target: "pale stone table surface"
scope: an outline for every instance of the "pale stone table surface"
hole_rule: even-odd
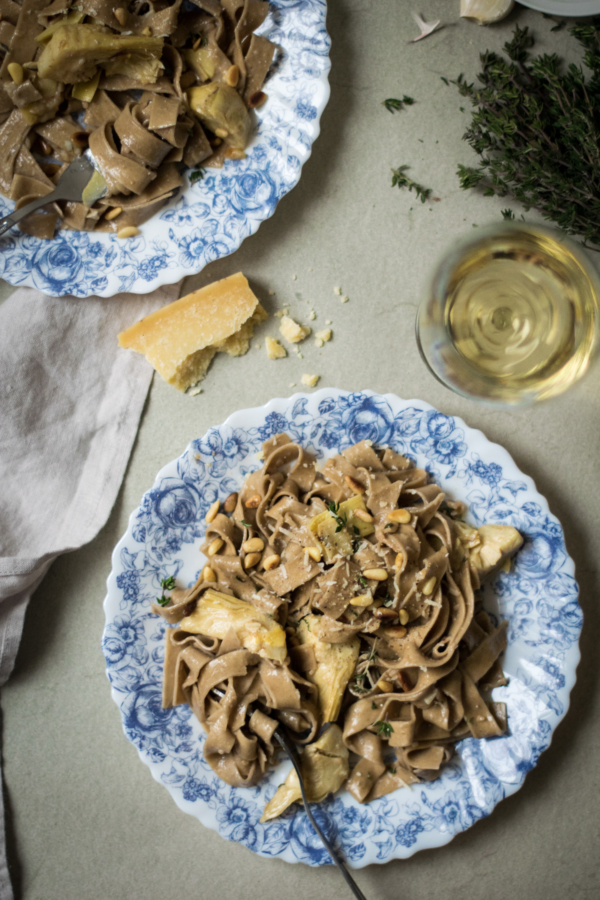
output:
[[[100,644],[104,618],[102,606],[111,553],[141,497],[163,465],[180,454],[190,441],[237,410],[291,394],[305,372],[321,375],[320,386],[390,392],[427,401],[447,414],[456,414],[508,449],[521,469],[531,475],[564,526],[568,548],[575,560],[585,618],[580,666],[569,713],[522,788],[486,818],[442,848],[356,872],[368,900],[507,900],[591,900],[600,896],[598,791],[600,787],[600,719],[598,677],[600,518],[598,510],[600,367],[565,397],[532,409],[501,412],[461,399],[437,383],[420,360],[414,340],[414,314],[433,264],[455,236],[489,222],[498,222],[508,201],[459,190],[455,167],[474,158],[461,138],[468,118],[455,87],[446,87],[440,77],[476,76],[479,51],[501,48],[517,22],[534,28],[541,48],[577,58],[573,39],[537,13],[518,7],[504,23],[486,29],[458,18],[459,0],[331,0],[327,21],[332,40],[331,99],[322,119],[322,131],[296,189],[280,203],[273,217],[231,257],[214,263],[183,286],[189,289],[242,270],[271,313],[285,304],[304,323],[311,308],[317,311],[316,327],[333,320],[334,340],[319,351],[310,340],[303,347],[304,359],[266,360],[263,336],[276,333],[274,319],[258,332],[262,347],[238,359],[216,358],[199,396],[182,395],[155,376],[123,487],[107,525],[91,544],[56,561],[30,603],[15,672],[3,692],[3,738],[10,859],[17,899],[38,900],[169,900],[180,897],[208,900],[349,898],[349,892],[336,870],[263,859],[208,830],[178,809],[165,789],[154,781],[123,734],[119,713],[110,696]],[[421,204],[413,194],[390,187],[391,167],[408,164],[414,179],[432,188],[439,202]],[[419,32],[409,14],[413,8],[430,21],[441,17],[447,27],[417,44],[406,43]],[[413,106],[391,116],[380,102],[406,93],[417,100]],[[344,306],[332,290],[339,284],[350,299]]]

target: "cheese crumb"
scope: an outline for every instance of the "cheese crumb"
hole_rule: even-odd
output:
[[[273,296],[275,295],[275,291],[273,290],[269,290],[268,292],[269,296]]]
[[[315,333],[315,337],[323,342],[327,342],[331,340],[332,336],[332,329],[325,329]]]
[[[341,298],[340,297],[342,303],[346,303],[349,301],[349,297],[346,295],[342,295]]]
[[[320,379],[319,375],[304,374],[301,380],[303,384],[309,387],[315,387]]]
[[[297,280],[297,275],[295,274],[292,275],[292,279],[293,281]]]
[[[265,343],[267,354],[269,359],[277,359],[287,357],[287,352],[278,339],[266,336]]]
[[[337,286],[334,286],[333,291],[336,295],[340,296],[342,295],[342,291],[341,287]]]
[[[326,325],[330,325],[332,324],[332,320],[327,319],[325,322]]]
[[[202,393],[203,392],[203,388],[199,387],[195,387],[197,388],[190,389],[188,392],[190,396],[196,396]],[[196,458],[200,459],[200,455]]]
[[[324,345],[324,341],[321,339],[316,337],[315,344],[317,348],[322,348]]]
[[[291,343],[298,343],[307,337],[311,332],[311,328],[302,326],[296,322],[290,317],[288,315],[284,315],[281,321],[280,329],[279,329],[284,338]]]
[[[316,312],[313,310],[312,309],[309,315],[309,319],[314,321],[316,318]]]
[[[289,384],[289,387],[292,388],[296,386],[296,383],[293,382]]]

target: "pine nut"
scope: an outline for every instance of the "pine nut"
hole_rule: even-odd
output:
[[[362,484],[350,476],[345,474],[344,480],[347,485],[353,493],[361,495],[365,493],[366,489]]]
[[[374,600],[370,594],[363,594],[355,597],[350,600],[350,605],[357,607],[365,608],[370,606]]]
[[[208,523],[211,523],[216,516],[219,510],[220,503],[218,499],[209,507],[204,520]]]
[[[23,84],[24,76],[24,72],[23,67],[18,63],[14,62],[8,64],[7,69],[13,82],[17,85]]]
[[[210,557],[212,557],[219,553],[224,545],[224,541],[220,538],[215,538],[208,547],[207,554]]]
[[[408,524],[411,520],[411,516],[407,509],[396,509],[389,513],[387,517],[390,522],[402,524]]]
[[[381,692],[385,693],[389,693],[393,692],[394,688],[393,684],[391,682],[381,679],[377,682],[376,686]]]
[[[399,551],[395,558],[394,564],[394,568],[398,571],[403,568],[404,562],[404,555],[403,551]]]
[[[150,36],[152,35],[152,31],[150,27],[148,26],[147,26],[142,30],[141,35],[144,36]]]
[[[407,631],[406,627],[399,625],[387,627],[382,631],[386,637],[393,638],[402,638],[406,635]]]
[[[241,160],[246,158],[246,154],[244,150],[229,147],[225,153],[226,158],[234,160]]]
[[[262,91],[255,91],[250,97],[247,104],[249,108],[258,108],[264,104],[267,99],[267,95]]]
[[[202,571],[202,580],[209,582],[217,582],[217,576],[212,568],[207,564]]]
[[[225,76],[225,80],[228,85],[232,87],[236,87],[238,83],[240,73],[238,65],[232,65],[228,70]]]
[[[273,554],[265,559],[263,564],[265,571],[270,571],[280,565],[280,556],[277,554]]]
[[[38,142],[41,153],[46,156],[53,156],[54,152],[52,146],[44,139],[38,136],[37,142]]]
[[[432,577],[422,586],[422,593],[427,596],[432,594],[434,590],[436,583],[436,578]]]
[[[127,11],[123,8],[117,8],[114,12],[115,17],[121,26],[125,26],[127,19]]]
[[[229,133],[226,129],[222,128],[216,128],[214,132],[217,137],[224,139],[228,137]]]
[[[367,523],[371,523],[374,521],[374,517],[366,511],[361,509],[357,509],[352,511],[352,515],[362,521]]]
[[[257,508],[260,504],[262,499],[260,495],[256,494],[248,498],[244,503],[245,508],[253,509]]]
[[[373,613],[374,617],[383,621],[387,620],[388,624],[393,620],[395,620],[398,618],[398,614],[393,610],[382,606],[382,607],[375,609]]]
[[[140,233],[139,229],[134,226],[126,226],[116,233],[116,237],[122,239],[128,238],[139,235]]]
[[[397,678],[404,692],[411,692],[413,688],[411,683],[407,675],[401,670],[397,672]]]
[[[242,544],[242,548],[245,553],[254,553],[263,551],[265,545],[263,540],[258,537],[248,539]]]
[[[105,220],[110,221],[116,218],[122,213],[123,209],[120,207],[114,207],[105,214]]]
[[[235,509],[237,505],[238,498],[238,494],[234,492],[229,495],[224,502],[224,510],[228,513],[232,513]]]
[[[308,547],[307,550],[308,555],[316,562],[320,562],[322,555],[320,548],[316,547]]]
[[[364,578],[377,581],[384,581],[388,579],[388,574],[386,570],[381,568],[372,568],[372,569],[363,570],[362,574]]]
[[[401,625],[405,625],[408,623],[409,619],[409,615],[407,610],[402,608],[399,612],[399,618]]]
[[[257,565],[260,561],[261,557],[261,553],[255,552],[249,554],[245,556],[243,561],[243,565],[245,569],[251,568]]]

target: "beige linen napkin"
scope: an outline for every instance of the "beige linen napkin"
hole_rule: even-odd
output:
[[[6,682],[12,670],[19,644],[27,602],[56,556],[88,543],[106,522],[122,482],[153,371],[142,357],[118,348],[117,333],[143,316],[178,297],[181,284],[161,288],[148,295],[119,294],[109,299],[53,298],[29,289],[19,289],[0,306],[0,686]],[[0,789],[0,900],[14,900],[6,858],[2,793]]]

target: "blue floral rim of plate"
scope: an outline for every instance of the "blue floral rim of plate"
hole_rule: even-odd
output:
[[[582,623],[573,563],[567,553],[561,526],[530,478],[520,472],[506,450],[455,417],[445,415],[420,400],[404,401],[393,395],[323,389],[312,394],[273,400],[264,407],[235,412],[223,425],[211,429],[162,470],[129,521],[128,530],[115,549],[105,605],[106,623],[102,643],[113,698],[120,709],[124,731],[157,781],[166,787],[180,808],[231,841],[239,842],[258,854],[316,866],[332,862],[299,806],[270,823],[259,823],[262,810],[286,775],[290,764],[282,763],[253,789],[233,789],[219,780],[202,758],[203,730],[187,706],[164,710],[160,707],[165,621],[150,612],[150,603],[160,592],[160,579],[174,575],[180,584],[193,585],[203,561],[198,552],[205,528],[204,515],[213,502],[238,489],[244,477],[261,465],[256,455],[265,439],[282,430],[323,459],[364,438],[411,456],[453,497],[467,502],[472,523],[498,522],[520,529],[526,540],[509,573],[502,572],[484,591],[484,605],[493,618],[509,620],[508,645],[502,664],[510,683],[494,690],[493,699],[507,703],[509,734],[492,740],[464,739],[439,780],[403,789],[362,807],[346,791],[320,805],[314,812],[354,868],[408,856],[418,850],[441,846],[491,812],[499,801],[516,791],[551,741],[552,733],[566,712],[579,658],[578,640]]]
[[[0,276],[13,285],[30,286],[50,295],[85,297],[92,295],[110,297],[120,292],[146,293],[201,271],[209,263],[232,253],[273,214],[279,200],[296,185],[320,130],[320,118],[329,98],[330,40],[326,30],[326,0],[270,0],[270,14],[258,31],[280,46],[280,57],[266,85],[268,101],[257,113],[258,126],[245,160],[227,161],[223,169],[207,169],[203,179],[187,186],[181,195],[141,227],[141,235],[126,240],[111,235],[62,230],[51,242],[20,234],[15,230],[0,241]],[[0,196],[0,217],[12,211],[14,204]]]

